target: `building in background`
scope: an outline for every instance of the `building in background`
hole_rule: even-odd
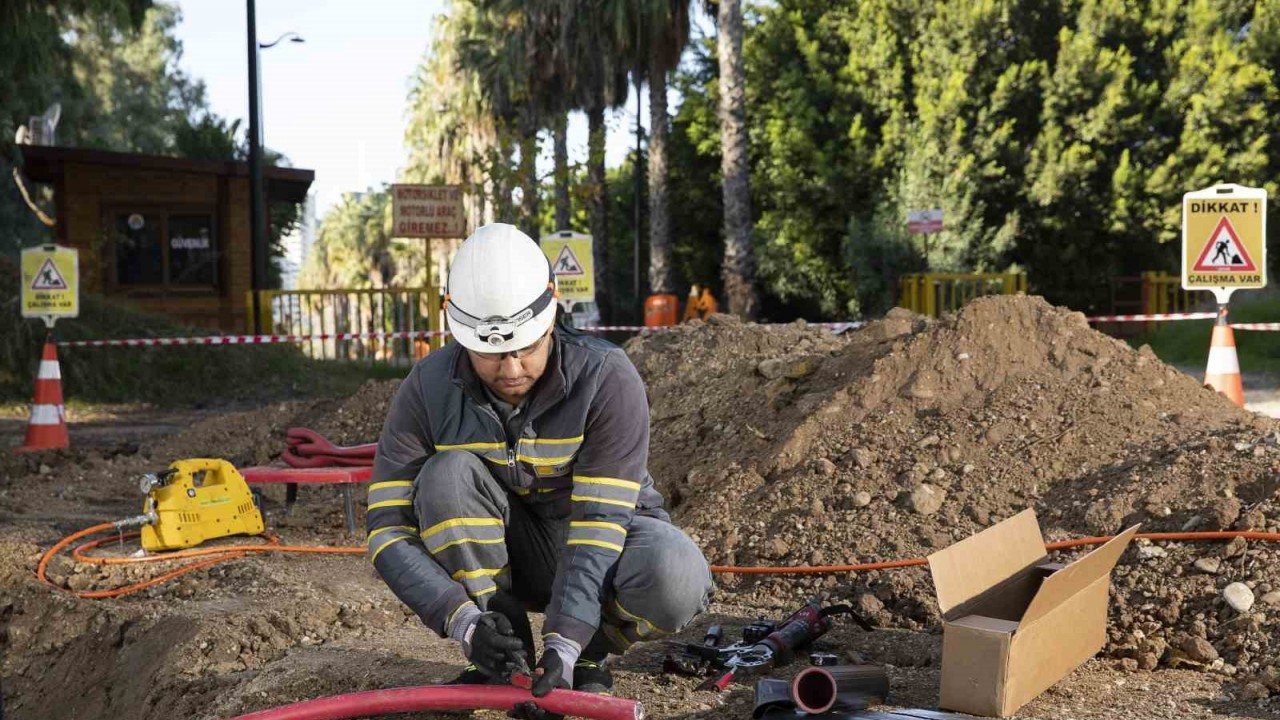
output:
[[[302,206],[298,224],[292,233],[283,239],[285,254],[282,260],[282,280],[284,289],[299,289],[297,284],[299,274],[307,259],[315,243],[318,230],[318,220],[316,216],[316,193],[311,191]]]
[[[19,144],[24,174],[31,181],[51,184],[55,192],[57,242],[79,250],[82,289],[152,312],[164,314],[184,323],[228,331],[243,329],[252,275],[248,169],[246,162],[196,160],[78,148]],[[305,202],[315,173],[308,169],[271,167],[263,169],[268,201]]]

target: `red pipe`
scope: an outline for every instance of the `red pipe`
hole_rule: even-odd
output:
[[[340,720],[418,711],[446,711],[486,709],[504,711],[533,700],[540,708],[553,713],[597,720],[644,720],[644,708],[637,701],[597,694],[558,689],[541,698],[534,698],[528,690],[506,685],[439,685],[432,686],[393,688],[320,698],[238,716],[231,720]]]

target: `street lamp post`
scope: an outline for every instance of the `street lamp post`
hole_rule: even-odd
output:
[[[261,162],[261,128],[259,82],[259,50],[256,32],[255,0],[247,0],[247,22],[249,93],[248,161],[249,165],[252,273],[254,332],[261,335],[265,330],[261,322],[261,291],[267,288],[269,254],[266,244],[266,229],[263,192],[263,176]]]
[[[290,37],[293,42],[303,42],[302,38],[295,33],[285,33],[271,43],[261,44],[257,41],[255,0],[246,0],[249,97],[248,157],[250,186],[251,254],[252,258],[251,283],[253,290],[253,304],[254,330],[256,334],[261,334],[269,328],[262,327],[261,297],[259,291],[266,289],[269,275],[269,249],[267,245],[267,228],[262,161],[262,136],[259,49],[272,47],[286,37]]]

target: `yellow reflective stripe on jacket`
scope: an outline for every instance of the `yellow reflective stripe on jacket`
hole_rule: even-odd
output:
[[[622,488],[639,492],[641,488],[641,483],[633,481],[613,478],[599,477],[574,476],[572,480],[576,483],[582,483],[615,487]]]
[[[621,553],[623,550],[623,546],[605,541],[590,539],[569,539],[566,544],[569,545],[589,545],[609,549]]]
[[[470,601],[462,603],[448,615],[444,626],[447,631],[452,625],[454,619],[459,611],[469,605],[475,605]]]
[[[426,539],[448,528],[464,526],[476,526],[503,525],[501,518],[494,518],[486,517],[484,518],[455,518],[438,523],[427,529],[422,531],[421,536]]]
[[[451,541],[440,546],[440,547],[429,550],[432,555],[438,554],[451,547],[466,544],[480,544],[484,545],[505,543],[505,537],[488,539],[466,538]]]
[[[637,503],[618,500],[585,496],[571,495],[571,500],[577,502],[595,502],[629,508],[634,508]]]
[[[475,442],[450,445],[436,445],[436,450],[440,452],[451,450],[463,450],[467,451],[478,450],[501,450],[505,451],[507,448],[506,444],[502,442]]]
[[[373,483],[368,486],[369,491],[395,487],[413,487],[413,481],[403,480],[396,480],[394,481],[386,481]]]
[[[372,510],[384,507],[409,506],[413,505],[411,500],[396,499],[398,500],[389,500],[377,502],[368,505],[367,510]]]
[[[626,610],[615,597],[614,605],[624,618],[631,620],[637,624],[637,631],[643,636],[655,630],[664,634],[671,634],[671,632],[660,627],[650,621],[627,610]],[[647,632],[639,629],[646,626],[651,629]]]
[[[371,562],[375,561],[380,553],[388,547],[398,542],[402,541],[409,540],[411,536],[404,535],[395,537],[378,547],[378,549],[373,552],[370,558]]]
[[[612,530],[619,532],[625,536],[628,530],[621,525],[616,523],[599,521],[570,521],[570,528],[590,528]]]
[[[367,536],[367,541],[385,532],[396,530],[405,531],[411,533],[417,533],[417,528],[410,526],[386,526],[370,531]]]
[[[546,457],[548,458],[533,457],[523,454],[517,454],[517,460],[535,466],[549,466],[558,465],[569,461],[573,459],[576,455],[571,455],[559,457]]]
[[[468,579],[474,579],[495,576],[503,572],[505,568],[483,568],[475,570],[459,570],[453,573],[451,577],[455,580]]]

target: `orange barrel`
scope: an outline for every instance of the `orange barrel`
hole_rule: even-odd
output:
[[[644,323],[646,327],[658,327],[675,325],[678,320],[678,299],[676,295],[670,294],[656,294],[648,297],[645,302],[644,311]]]

